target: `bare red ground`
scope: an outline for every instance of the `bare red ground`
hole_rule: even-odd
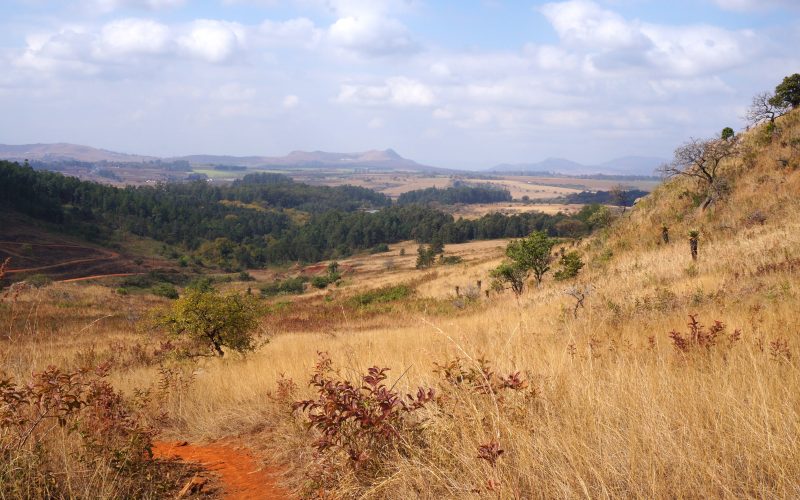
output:
[[[249,452],[226,443],[211,443],[207,445],[194,445],[183,442],[155,442],[153,449],[154,457],[164,459],[177,459],[198,464],[206,470],[219,475],[223,498],[234,500],[267,500],[288,499],[292,498],[288,493],[276,484],[274,477],[276,471],[260,466]]]
[[[64,283],[84,281],[103,278],[114,277],[123,277],[137,275],[144,273],[114,273],[112,274],[105,274],[89,276],[62,280],[58,281]]]

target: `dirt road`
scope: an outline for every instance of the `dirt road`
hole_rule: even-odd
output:
[[[184,461],[198,464],[208,471],[218,475],[222,489],[222,498],[233,500],[269,500],[288,499],[292,498],[289,494],[277,485],[274,476],[276,471],[260,466],[249,452],[238,448],[228,443],[212,443],[205,445],[196,445],[183,442],[155,442],[153,449],[155,458],[168,459],[177,458]]]

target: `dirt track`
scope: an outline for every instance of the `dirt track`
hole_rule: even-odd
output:
[[[8,269],[5,274],[10,274],[41,271],[54,269],[65,266],[90,263],[99,261],[112,260],[119,258],[119,253],[108,250],[104,250],[78,245],[56,244],[43,244],[14,241],[0,241],[0,244],[7,244],[26,245],[51,248],[83,249],[104,254],[103,256],[90,258],[69,260],[49,265],[32,267],[17,269]]]
[[[222,491],[222,498],[237,500],[272,500],[293,498],[277,485],[273,476],[275,471],[260,466],[249,452],[225,443],[211,443],[207,445],[194,445],[183,442],[155,442],[153,449],[154,457],[162,459],[177,459],[198,464],[205,470],[217,474]]]
[[[64,283],[77,282],[90,280],[97,279],[113,277],[123,277],[144,274],[142,273],[116,273],[112,274],[105,274],[97,275],[75,278],[60,280],[57,282]]]

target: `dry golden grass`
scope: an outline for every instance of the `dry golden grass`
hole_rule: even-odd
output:
[[[480,498],[626,497],[649,498],[797,498],[800,488],[800,171],[775,167],[785,148],[779,143],[761,152],[751,164],[728,166],[735,183],[730,199],[701,214],[681,192],[694,186],[681,180],[667,184],[606,231],[579,246],[588,263],[577,282],[592,287],[584,307],[573,317],[574,300],[563,292],[571,284],[546,279],[541,289],[528,289],[519,300],[508,292],[448,309],[455,287],[488,280],[487,271],[500,260],[505,242],[484,242],[447,246],[447,252],[464,256],[465,263],[424,272],[413,270],[415,244],[393,246],[390,252],[341,262],[354,270],[332,302],[387,284],[415,282],[417,302],[389,307],[382,320],[366,321],[344,305],[325,322],[294,323],[290,333],[267,316],[262,328],[272,334],[270,342],[251,355],[206,360],[190,366],[194,382],[169,405],[172,419],[167,435],[198,441],[239,435],[271,461],[284,464],[287,484],[308,495],[316,489],[307,474],[317,462],[311,444],[313,437],[283,399],[273,398],[280,380],[291,379],[300,386],[293,400],[313,396],[306,384],[320,350],[328,352],[343,376],[354,380],[372,365],[391,367],[390,379],[404,394],[422,386],[436,387],[447,399],[426,409],[422,444],[400,441],[391,456],[367,474],[342,467],[337,482],[324,485],[334,497],[399,498]],[[3,343],[4,361],[18,374],[51,362],[69,363],[87,346],[118,338],[130,344],[142,338],[133,325],[118,319],[104,320],[68,339],[63,334],[128,303],[140,315],[162,302],[140,297],[112,298],[100,288],[61,285],[53,290],[72,294],[74,322],[55,329],[59,309],[47,300],[31,316],[42,318],[32,332],[13,331],[14,343]],[[435,364],[454,359],[488,359],[500,374],[521,371],[530,385],[524,391],[489,395],[450,386],[435,372]],[[711,348],[675,349],[670,332],[686,332],[689,313],[706,326],[724,321],[727,333]],[[126,392],[159,381],[158,367],[133,363],[116,374],[115,383]],[[493,466],[478,457],[479,447],[495,440],[504,452]],[[685,232],[701,228],[700,259],[692,263]],[[672,243],[659,244],[661,222],[671,226]],[[751,221],[754,209],[764,212],[764,224]],[[324,292],[318,293],[304,307],[322,303]],[[54,329],[40,341],[35,331]]]
[[[499,213],[507,215],[512,215],[533,212],[540,212],[553,215],[560,213],[570,214],[578,212],[583,205],[573,204],[548,204],[499,203],[495,204],[486,204],[456,205],[451,207],[447,207],[448,211],[456,218],[462,217],[466,219],[477,219],[485,215],[493,213]]]

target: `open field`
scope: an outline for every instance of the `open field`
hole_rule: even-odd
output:
[[[377,190],[395,199],[404,192],[431,187],[444,188],[450,186],[456,180],[474,184],[489,183],[508,189],[516,200],[528,195],[532,199],[549,199],[583,191],[608,190],[618,185],[650,191],[660,183],[653,181],[640,181],[630,180],[620,181],[559,177],[518,176],[495,174],[488,176],[455,175],[451,176],[438,175],[436,176],[406,173],[382,173],[378,172],[362,173],[329,173],[322,172],[308,173],[290,173],[296,180],[312,184],[331,185],[350,184]]]
[[[533,212],[540,212],[553,215],[559,213],[570,214],[578,212],[582,206],[578,204],[543,204],[507,203],[496,203],[492,204],[461,204],[446,208],[455,218],[462,217],[468,219],[476,219],[488,214],[495,213],[510,215]]]

